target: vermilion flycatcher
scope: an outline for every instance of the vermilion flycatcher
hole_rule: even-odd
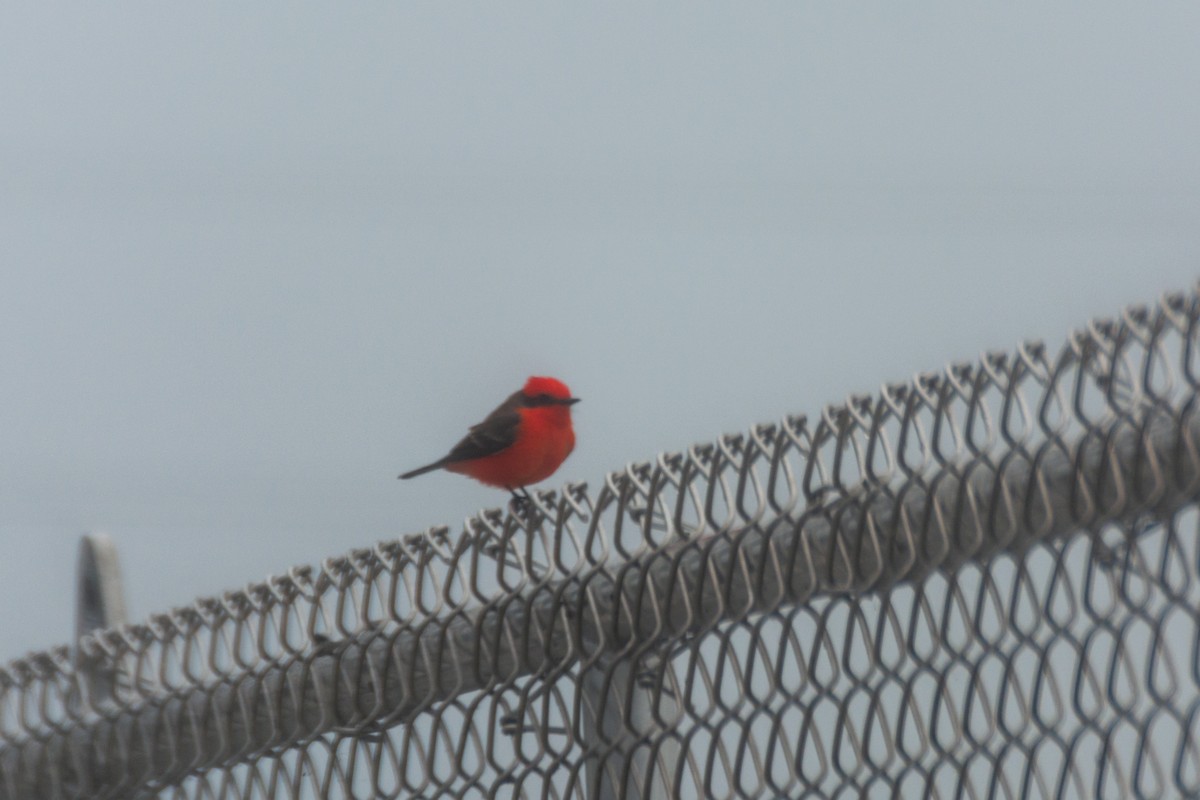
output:
[[[508,490],[518,497],[517,490],[547,479],[572,452],[575,440],[569,407],[579,401],[560,380],[548,377],[530,377],[522,389],[509,397],[480,423],[471,427],[469,433],[442,458],[430,464],[400,475],[400,479],[407,479],[441,468],[471,477],[485,484]]]

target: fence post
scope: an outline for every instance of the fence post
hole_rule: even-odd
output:
[[[584,673],[581,688],[584,694],[582,700],[583,746],[588,753],[586,760],[587,796],[592,800],[663,800],[678,796],[676,771],[682,748],[676,739],[662,736],[664,729],[679,714],[676,698],[668,686],[654,687],[654,671],[646,663],[648,655],[636,660],[627,657],[603,658]],[[641,669],[632,669],[631,661]]]
[[[125,624],[127,620],[118,558],[115,543],[107,534],[86,534],[81,537],[78,554],[76,584],[75,654],[78,667],[85,678],[92,704],[100,704],[112,698],[116,675],[111,668],[103,667],[101,661],[85,654],[79,643],[84,636],[98,630]]]

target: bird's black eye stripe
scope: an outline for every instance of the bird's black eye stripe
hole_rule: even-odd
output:
[[[542,393],[535,396],[524,398],[524,405],[531,407],[551,405],[561,401],[558,401],[550,395],[545,393]]]

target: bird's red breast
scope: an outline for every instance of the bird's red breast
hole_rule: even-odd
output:
[[[547,405],[517,409],[520,419],[509,445],[491,455],[446,464],[445,469],[469,476],[487,485],[511,489],[539,483],[553,474],[573,450],[575,439],[568,405]]]

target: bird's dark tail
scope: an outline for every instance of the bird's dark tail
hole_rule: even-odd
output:
[[[443,467],[446,462],[443,459],[402,474],[399,477],[399,479],[409,479],[435,470]]]

